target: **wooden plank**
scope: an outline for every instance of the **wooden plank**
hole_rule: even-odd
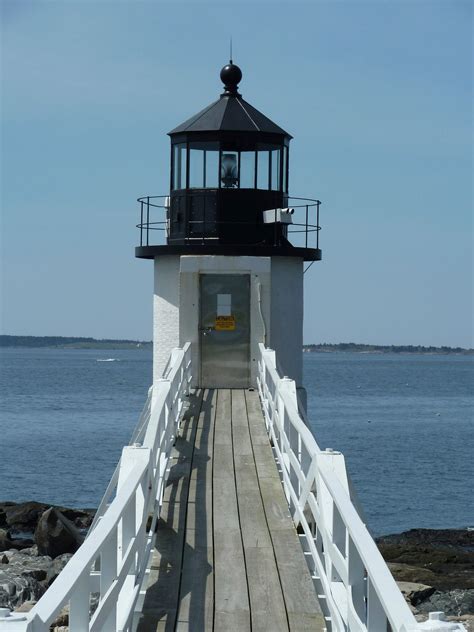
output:
[[[252,632],[259,632],[274,631],[283,632],[288,630],[288,624],[280,580],[275,560],[273,548],[271,547],[245,548],[252,622]]]
[[[211,461],[207,461],[194,469],[189,484],[189,490],[187,507],[186,530],[196,531],[195,541],[196,545],[205,547],[212,546],[212,540],[213,536],[212,527],[212,473],[213,465]]]
[[[245,455],[234,454],[235,475],[238,495],[238,502],[240,518],[240,524],[244,548],[263,547],[271,546],[271,541],[261,496],[259,486],[253,455]],[[234,439],[237,433],[246,433],[249,438],[249,430],[242,427],[233,428]]]
[[[191,546],[192,536],[188,536],[188,540],[186,544],[182,573],[179,610],[177,617],[177,627],[184,630],[212,630],[214,612],[213,605],[214,601],[213,596],[214,587],[213,568],[213,547]]]
[[[259,486],[271,539],[289,626],[290,631],[321,631],[325,629],[325,621],[318,603],[316,593],[286,500],[277,467],[264,425],[263,416],[258,395],[246,391],[246,401],[249,420],[249,430],[251,435]]]
[[[259,479],[259,484],[264,506],[267,521],[271,535],[274,531],[285,530],[289,530],[296,533],[288,505],[285,498],[280,480],[276,477],[273,478],[265,477]]]
[[[313,582],[309,572],[303,552],[296,533],[289,530],[272,531],[272,539],[280,576],[283,593],[291,631],[298,632],[321,631],[325,629],[324,618],[317,599]]]
[[[167,481],[160,518],[158,522],[155,547],[142,614],[138,627],[138,632],[153,632],[174,629],[178,606],[187,504],[194,441],[201,405],[203,392],[190,396],[190,408],[186,411],[174,449],[175,459]]]
[[[251,629],[249,621],[249,613],[245,611],[222,611],[216,610],[214,622],[214,632],[244,632]]]
[[[253,451],[258,475],[259,479],[266,478],[274,479],[276,478],[280,479],[277,463],[276,462],[270,445],[267,441],[267,445],[253,444]]]
[[[248,429],[247,407],[246,407],[245,390],[241,389],[233,389],[231,392],[232,418],[232,427],[242,426]]]
[[[232,423],[235,475],[241,531],[245,557],[252,631],[277,630],[283,632],[288,629],[286,613],[280,582],[260,491],[251,441],[245,396],[245,391],[232,391]],[[263,424],[263,417],[260,412],[260,424]]]
[[[260,445],[269,445],[269,439],[266,428],[260,401],[258,391],[254,391],[246,390],[245,394],[250,432],[253,446]]]
[[[214,389],[205,392],[203,399],[197,427],[187,502],[186,530],[176,629],[188,632],[192,630],[212,630],[213,622],[214,600],[212,508],[212,473],[213,469],[212,454],[217,393]]]
[[[232,427],[233,447],[234,455],[253,455],[253,454],[248,425],[247,411],[245,397],[245,391],[241,389],[232,391]]]
[[[241,520],[241,536],[243,541],[246,558],[248,560],[247,549],[251,549],[263,547],[271,547],[272,543],[267,525],[260,495],[258,488],[250,492],[240,492],[239,497],[239,509]]]
[[[218,394],[216,408],[216,421],[214,435],[214,446],[227,445],[232,445],[231,424],[231,391],[227,389],[219,389]]]
[[[213,497],[214,543],[215,599],[214,632],[227,632],[231,630],[250,630],[250,613],[244,555],[241,537],[234,473],[234,464],[232,448],[231,393],[226,390],[218,390],[214,440]]]

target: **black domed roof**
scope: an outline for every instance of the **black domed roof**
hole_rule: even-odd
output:
[[[285,136],[290,140],[292,136],[243,99],[237,90],[238,84],[243,76],[240,68],[231,62],[222,69],[220,75],[221,79],[225,85],[225,90],[218,100],[208,106],[171,131],[169,135],[198,132],[217,132],[222,131],[259,133]]]

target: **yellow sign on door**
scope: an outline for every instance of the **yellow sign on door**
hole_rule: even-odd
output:
[[[215,330],[220,331],[228,331],[235,330],[235,317],[232,315],[228,315],[226,316],[216,316],[215,323]]]

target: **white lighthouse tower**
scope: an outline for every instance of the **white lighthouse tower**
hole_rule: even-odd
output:
[[[232,61],[219,73],[225,88],[219,99],[171,131],[171,157],[170,192],[168,196],[141,198],[140,245],[136,250],[136,257],[154,260],[154,382],[166,373],[166,363],[172,349],[191,341],[193,365],[196,369],[193,387],[214,388],[246,388],[256,385],[258,344],[262,343],[275,350],[281,373],[295,380],[298,389],[302,389],[303,275],[305,262],[321,260],[318,238],[319,201],[290,198],[288,192],[290,135],[243,99],[237,89],[243,73]]]

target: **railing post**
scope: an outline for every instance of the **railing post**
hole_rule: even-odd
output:
[[[154,496],[149,492],[150,478],[152,471],[152,451],[149,447],[133,446],[127,446],[122,450],[118,487],[118,491],[137,463],[144,462],[148,463],[147,473],[135,491],[135,495],[131,498],[124,511],[118,530],[118,541],[115,553],[115,557],[120,568],[124,561],[124,557],[132,541],[136,538],[137,553],[133,556],[127,575],[120,591],[116,606],[116,615],[120,622],[124,620],[127,610],[129,600],[136,582],[136,578],[140,571],[140,564],[146,564],[147,560],[142,560],[146,541],[146,527],[148,515],[149,504],[154,508]]]
[[[117,578],[117,564],[118,560],[117,549],[117,529],[114,529],[102,549],[100,559],[100,600],[102,600],[111,586]],[[101,632],[116,632],[117,614],[117,601],[112,606],[111,610],[109,614],[102,625]]]
[[[149,222],[149,216],[150,202],[150,198],[151,197],[147,196],[147,216],[146,220],[147,230],[146,236],[148,237],[146,238],[147,244],[145,245],[149,246],[149,229],[150,231]]]
[[[308,205],[306,205],[306,215],[305,234],[305,246],[307,249],[308,245]]]
[[[204,196],[203,216],[202,236],[202,243],[205,244],[206,239],[207,235],[206,232],[207,228],[206,223],[206,196]]]
[[[317,204],[317,216],[316,223],[317,221],[316,236],[316,248],[319,249],[319,233],[320,229],[319,222],[319,218],[320,202],[318,199]]]
[[[348,602],[352,602],[355,611],[360,621],[365,623],[366,613],[367,584],[365,577],[365,569],[363,563],[355,545],[351,537],[349,537],[348,550]]]
[[[370,577],[367,577],[367,629],[370,630],[387,629],[387,618],[382,605],[375,590]]]
[[[89,612],[90,606],[89,573],[88,569],[86,569],[77,583],[70,600],[69,625],[70,632],[83,632],[89,630]]]
[[[283,412],[282,425],[282,447],[283,445],[283,437],[286,436],[289,444],[289,448],[293,454],[297,459],[300,464],[301,462],[300,435],[293,427],[290,421],[289,415],[284,413],[286,412],[285,399],[290,401],[297,410],[297,405],[296,384],[293,380],[285,376],[279,382],[279,391],[281,395],[281,407]],[[291,460],[288,454],[288,474],[291,487],[298,497],[300,493],[298,474],[291,464]],[[294,517],[296,508],[291,500],[289,499],[290,511]]]

